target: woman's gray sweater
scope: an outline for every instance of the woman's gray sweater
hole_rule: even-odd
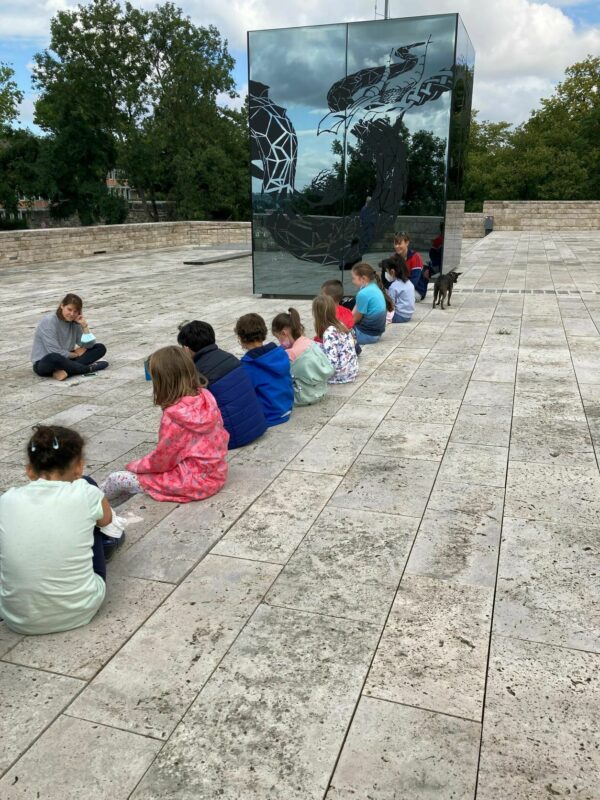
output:
[[[83,342],[81,338],[83,333],[81,325],[75,322],[69,322],[59,319],[56,312],[50,312],[42,318],[35,332],[31,356],[31,360],[34,364],[50,353],[56,353],[65,357],[69,357],[69,353],[79,346],[88,348],[95,344],[94,336]]]

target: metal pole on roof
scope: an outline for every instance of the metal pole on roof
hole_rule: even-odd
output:
[[[385,0],[384,14],[384,18],[387,19],[391,18],[390,17],[389,10],[389,0]]]

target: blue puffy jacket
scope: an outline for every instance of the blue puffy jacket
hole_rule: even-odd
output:
[[[215,398],[223,419],[224,427],[230,435],[228,449],[233,449],[249,444],[265,432],[267,425],[261,404],[258,399],[248,375],[237,358],[231,354],[221,350],[215,344],[205,347],[193,355],[198,372],[205,376],[209,382],[208,388]]]
[[[290,417],[294,401],[294,394],[289,357],[283,348],[272,343],[248,350],[241,361],[243,367],[249,376],[257,396],[262,405],[268,427],[286,422]]]

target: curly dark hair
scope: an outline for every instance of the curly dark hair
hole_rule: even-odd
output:
[[[63,473],[76,461],[82,458],[85,441],[82,436],[75,430],[61,426],[51,425],[47,426],[38,425],[33,427],[33,434],[27,445],[27,454],[29,462],[36,474],[47,473],[57,471]]]

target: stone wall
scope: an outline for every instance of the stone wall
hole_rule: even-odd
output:
[[[485,201],[483,208],[483,217],[490,215],[494,217],[494,231],[500,231],[520,230],[527,231],[600,230],[600,201]]]
[[[481,213],[471,213],[464,213],[463,230],[463,237],[468,239],[477,238],[483,238],[485,233],[484,230],[484,226],[485,214]]]
[[[0,232],[0,266],[23,265],[92,256],[98,254],[160,249],[190,245],[251,244],[251,228],[249,222],[172,222],[72,228],[57,228],[36,230]]]

